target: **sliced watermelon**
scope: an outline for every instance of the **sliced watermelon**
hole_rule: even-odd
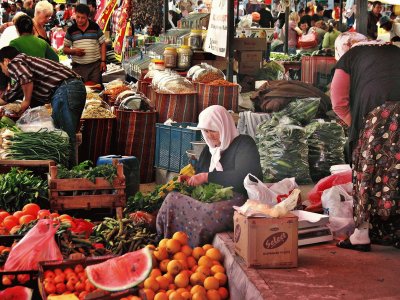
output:
[[[86,267],[86,273],[89,280],[93,285],[100,289],[108,291],[118,291],[127,289],[136,286],[147,278],[152,268],[152,258],[150,250],[146,247],[142,249],[134,252],[130,252],[122,256],[113,258],[101,263]]]
[[[0,299],[3,300],[28,300],[32,299],[32,289],[27,288],[22,286],[14,286],[16,287],[11,287],[6,289],[2,291],[0,291]]]

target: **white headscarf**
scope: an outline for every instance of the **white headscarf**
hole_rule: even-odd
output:
[[[215,169],[218,171],[223,171],[223,168],[220,162],[221,153],[226,150],[234,139],[239,135],[232,117],[224,107],[218,105],[214,105],[208,107],[200,113],[199,118],[198,128],[202,129],[202,134],[209,148],[211,155],[211,159],[209,169],[210,173]],[[219,131],[221,144],[219,147],[215,147],[208,138],[204,130]]]

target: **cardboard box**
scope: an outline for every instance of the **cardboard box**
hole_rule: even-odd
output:
[[[233,46],[234,50],[241,51],[249,51],[266,50],[267,48],[267,42],[266,38],[234,38]]]
[[[234,215],[234,234],[235,252],[243,258],[248,267],[265,268],[290,268],[297,267],[298,263],[298,217],[289,213],[285,217],[279,218],[265,218],[247,217],[235,212]]]
[[[263,60],[263,51],[238,51],[237,54],[239,62],[262,62]]]
[[[256,75],[259,69],[260,69],[261,63],[260,61],[243,61],[238,63],[238,73],[241,74],[252,75]]]

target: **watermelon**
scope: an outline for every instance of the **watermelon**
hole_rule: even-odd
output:
[[[93,285],[100,289],[108,291],[118,291],[127,289],[136,286],[147,278],[152,268],[152,256],[150,250],[146,247],[142,249],[134,252],[130,252],[122,256],[113,258],[99,264],[91,265],[86,267],[86,273],[89,280]]]
[[[6,289],[2,291],[0,291],[0,299],[5,300],[30,300],[32,297],[32,289],[27,288],[22,286],[15,286]]]

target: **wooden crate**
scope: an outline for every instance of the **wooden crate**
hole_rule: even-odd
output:
[[[122,217],[122,209],[126,204],[126,200],[125,189],[126,187],[122,164],[117,164],[117,176],[111,185],[105,178],[96,178],[94,182],[84,178],[62,179],[57,179],[58,166],[50,166],[50,173],[48,177],[50,197],[50,206],[52,210],[84,209],[101,208],[115,208],[117,212],[117,216]],[[88,192],[84,195],[76,195],[80,192]]]

